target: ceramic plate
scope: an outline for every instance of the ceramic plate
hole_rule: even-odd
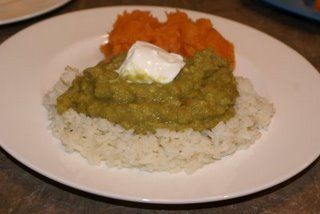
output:
[[[133,169],[116,169],[103,166],[91,166],[79,155],[66,153],[58,140],[52,137],[51,132],[47,129],[48,123],[46,111],[42,104],[42,98],[52,87],[68,64],[81,69],[94,65],[103,58],[98,48],[107,38],[106,32],[110,29],[118,14],[126,10],[130,11],[136,9],[148,10],[161,19],[165,19],[165,11],[173,11],[173,8],[132,6],[93,9],[75,12],[59,16],[43,21],[25,29],[11,37],[0,46],[0,132],[1,146],[10,154],[22,163],[45,176],[69,186],[92,193],[108,197],[139,202],[158,203],[193,203],[224,200],[253,193],[275,185],[293,176],[305,168],[319,156],[320,148],[320,113],[320,75],[313,66],[295,51],[272,37],[249,27],[227,19],[199,12],[186,11],[194,20],[201,17],[210,19],[219,31],[235,45],[237,61],[236,74],[250,78],[258,92],[273,102],[277,111],[267,132],[263,133],[263,137],[248,149],[241,151],[208,165],[191,175],[183,173],[174,174],[164,173],[148,173]]]
[[[58,8],[72,0],[0,0],[0,25],[5,24],[21,21],[27,19],[44,14]]]

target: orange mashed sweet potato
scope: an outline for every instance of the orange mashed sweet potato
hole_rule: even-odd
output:
[[[315,3],[315,9],[319,11],[320,11],[320,0],[316,0]]]
[[[184,12],[178,11],[171,13],[167,13],[167,22],[159,22],[159,20],[151,15],[150,12],[136,10],[130,13],[126,12],[119,16],[113,26],[113,30],[109,33],[109,39],[108,43],[101,46],[101,50],[107,59],[120,53],[128,51],[131,46],[137,41],[145,41],[158,46],[170,52],[174,52],[186,57],[192,56],[196,52],[210,47],[216,54],[229,61],[234,68],[235,62],[234,49],[232,44],[223,37],[213,26],[210,20],[201,18],[193,22]]]

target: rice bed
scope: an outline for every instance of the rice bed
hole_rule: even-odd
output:
[[[190,129],[180,132],[172,131],[164,129],[159,129],[155,134],[141,135],[134,134],[132,130],[126,130],[120,126],[101,118],[91,118],[70,109],[60,116],[55,110],[56,98],[67,90],[76,76],[81,74],[76,70],[68,66],[54,87],[44,98],[44,105],[48,111],[48,117],[50,121],[50,128],[53,134],[56,138],[60,139],[67,152],[78,152],[93,165],[98,165],[104,162],[108,167],[131,168],[137,168],[148,171],[162,171],[175,172],[184,171],[189,174],[194,172],[203,166],[232,153],[239,149],[245,149],[261,137],[261,130],[267,128],[275,111],[273,105],[256,93],[250,81],[242,77],[237,77],[239,96],[236,101],[235,109],[237,114],[226,123],[221,122],[211,130],[201,132],[197,132]]]

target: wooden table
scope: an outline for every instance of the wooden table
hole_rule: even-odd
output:
[[[0,155],[0,213],[101,213],[147,213],[151,212],[162,213],[250,213],[320,213],[320,163],[319,159],[301,173],[287,181],[274,187],[255,194],[240,198],[226,201],[192,205],[173,205],[175,206],[141,204],[105,198],[82,192],[68,187],[53,181],[27,168],[15,160],[2,149]],[[139,4],[144,5],[158,5],[185,8],[204,12],[228,18],[253,27],[278,39],[294,49],[302,55],[320,71],[320,24],[274,8],[264,4],[259,1],[247,0],[172,0],[168,1],[158,0],[75,0],[61,8],[40,17],[25,21],[0,27],[0,43],[22,29],[40,21],[61,14],[82,9],[106,6]]]

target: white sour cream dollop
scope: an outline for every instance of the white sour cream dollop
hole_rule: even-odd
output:
[[[178,74],[185,64],[183,57],[177,54],[167,52],[159,47],[149,43],[145,42],[138,41],[132,45],[127,54],[127,56],[124,62],[118,70],[119,75],[125,77],[129,82],[146,83],[158,82],[163,84],[171,82]]]

